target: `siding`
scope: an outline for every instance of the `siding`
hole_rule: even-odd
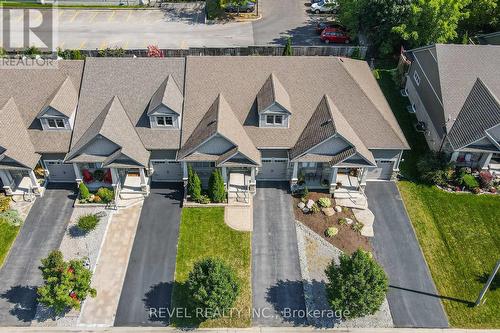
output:
[[[399,156],[401,152],[401,150],[380,150],[376,149],[378,150],[371,150],[372,153],[375,159],[395,160],[398,159]]]
[[[222,136],[216,135],[208,141],[200,146],[196,151],[202,153],[215,155],[219,155],[234,147],[234,145],[224,138]]]
[[[108,156],[118,149],[119,148],[116,144],[105,138],[100,138],[102,139],[95,139],[87,146],[83,149],[82,149],[81,153],[84,153],[92,155],[103,156]]]
[[[333,137],[322,143],[308,152],[309,153],[315,154],[332,155],[332,156],[350,147],[350,146],[344,139],[337,137]]]

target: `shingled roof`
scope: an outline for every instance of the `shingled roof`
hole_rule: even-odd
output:
[[[277,103],[283,108],[291,114],[291,108],[290,97],[289,95],[275,74],[271,73],[260,90],[257,95],[257,103],[258,113],[266,109],[275,103]]]
[[[183,95],[180,90],[173,76],[169,75],[152,96],[151,101],[148,107],[148,115],[152,114],[160,105],[163,105],[180,116],[182,112],[183,100]]]
[[[221,93],[219,94],[184,145],[180,149],[178,155],[178,159],[184,159],[194,152],[200,145],[212,137],[218,134],[231,142],[238,149],[233,152],[235,153],[239,152],[256,164],[260,164],[260,153],[255,147],[243,127],[234,114],[230,106]]]
[[[61,84],[48,98],[45,104],[40,111],[38,117],[42,116],[49,107],[59,112],[69,118],[71,117],[76,110],[78,102],[78,92],[71,81],[68,75],[65,80]]]
[[[22,119],[17,106],[13,98],[10,98],[4,106],[0,110],[0,165],[8,158],[18,163],[20,167],[24,167],[33,169],[39,161],[40,157],[35,151],[26,127]]]
[[[149,159],[149,153],[144,147],[122,104],[117,96],[114,96],[105,108],[101,112],[88,129],[72,147],[71,151],[68,154],[66,160],[69,161],[78,156],[81,151],[99,135],[104,137],[120,147],[120,153],[115,152],[111,155],[115,157],[109,161],[109,159],[104,162],[106,165],[111,163],[116,159],[121,159],[128,158],[145,167],[148,163]]]
[[[500,105],[498,101],[485,84],[478,78],[464,104],[455,122],[449,133],[448,137],[452,147],[456,150],[460,149],[481,139],[486,137],[486,131],[500,124]]]
[[[295,146],[291,149],[289,154],[292,161],[303,156],[310,150],[326,140],[336,135],[340,136],[349,142],[355,150],[359,154],[370,163],[376,165],[373,155],[364,144],[338,109],[329,97],[326,94],[321,100],[311,118],[304,129]],[[329,157],[334,161],[336,155]],[[355,154],[353,153],[343,159],[345,159]]]

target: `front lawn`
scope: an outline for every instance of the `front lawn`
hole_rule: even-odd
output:
[[[476,308],[472,307],[483,285],[500,256],[500,197],[491,195],[478,195],[449,193],[432,186],[419,183],[416,162],[429,151],[424,136],[413,129],[413,123],[417,121],[415,116],[406,112],[406,107],[409,103],[408,99],[401,96],[392,78],[394,71],[380,70],[378,81],[411,147],[411,151],[406,151],[403,156],[404,160],[401,165],[401,172],[404,177],[413,181],[399,181],[398,186],[401,194],[443,304],[447,313],[450,325],[455,327],[486,328],[500,327],[500,290],[498,289],[500,277],[496,279],[486,297],[486,303]]]
[[[0,217],[0,267],[2,266],[5,259],[20,229],[20,226],[15,226],[10,223],[4,219]]]
[[[399,188],[435,283],[449,318],[450,325],[454,327],[487,328],[500,327],[500,292],[498,275],[492,289],[486,295],[486,303],[476,308],[471,307],[500,256],[500,200],[498,196],[447,193],[437,188],[405,181],[400,181]]]
[[[184,208],[182,212],[176,262],[175,281],[172,298],[172,309],[190,309],[187,290],[184,284],[195,262],[206,257],[219,257],[234,270],[239,280],[240,286],[240,293],[233,308],[240,310],[240,315],[234,310],[233,315],[216,319],[205,320],[198,318],[192,312],[192,318],[172,318],[172,324],[179,327],[248,327],[251,323],[251,233],[235,231],[227,226],[224,222],[224,208],[217,207],[213,208]]]

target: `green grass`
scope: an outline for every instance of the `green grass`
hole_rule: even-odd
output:
[[[471,307],[500,255],[500,200],[499,196],[448,193],[430,186],[404,181],[399,182],[399,188],[432,274],[435,283],[449,318],[450,325],[454,327],[481,328],[500,328],[500,290],[499,286],[500,277],[497,276],[494,286],[486,295],[486,303],[476,308]]]
[[[3,219],[0,219],[0,267],[2,266],[5,259],[20,229],[21,228],[17,226],[13,226]]]
[[[484,283],[500,256],[500,196],[447,193],[431,185],[419,184],[416,162],[429,151],[424,136],[414,130],[413,123],[417,121],[415,116],[407,112],[405,108],[410,102],[399,94],[399,89],[392,78],[394,71],[379,70],[379,83],[412,149],[404,153],[404,161],[401,165],[401,171],[404,176],[413,181],[399,181],[398,186],[415,231],[448,317],[451,326],[469,328],[500,328],[500,303],[499,276],[495,281],[492,288],[486,295],[486,303],[476,308],[472,307]]]
[[[235,271],[240,283],[241,290],[234,307],[241,310],[241,315],[235,314],[231,317],[225,317],[203,321],[203,318],[173,318],[172,324],[178,327],[249,327],[251,322],[251,233],[235,231],[227,226],[224,222],[224,208],[184,208],[182,212],[178,245],[176,264],[175,281],[172,298],[172,309],[179,309],[190,308],[185,282],[195,262],[206,257],[218,257],[222,259]]]

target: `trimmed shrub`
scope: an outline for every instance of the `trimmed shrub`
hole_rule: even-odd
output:
[[[80,194],[80,198],[85,200],[89,198],[90,196],[90,192],[87,186],[82,182],[81,184],[80,182],[79,188]]]
[[[338,229],[334,227],[330,227],[325,230],[325,236],[330,238],[333,237],[338,234]]]
[[[461,184],[470,190],[477,188],[479,188],[479,183],[476,179],[472,174],[465,174],[461,179]]]
[[[188,184],[187,189],[188,193],[193,201],[199,201],[201,196],[201,181],[197,173],[193,170],[191,166],[188,166]]]
[[[212,202],[217,203],[225,202],[226,198],[226,192],[222,175],[220,169],[216,168],[212,173],[209,180],[208,191],[208,196]]]
[[[327,208],[331,206],[331,200],[329,198],[325,197],[321,198],[318,201],[319,206],[324,207],[322,208]]]
[[[321,210],[317,203],[314,203],[311,207],[311,212],[314,213],[319,213]]]
[[[240,288],[234,271],[220,259],[216,258],[206,258],[195,263],[193,269],[190,273],[186,283],[190,296],[191,301],[196,308],[209,309],[206,313],[211,313],[216,317],[228,309],[232,307],[239,293]]]
[[[108,188],[102,187],[100,188],[99,188],[96,194],[104,203],[109,203],[113,201],[114,199],[114,191]],[[94,196],[94,200],[95,202],[95,198]]]
[[[95,297],[97,293],[95,289],[91,287],[92,272],[84,266],[84,260],[71,260],[68,262],[64,261],[61,251],[53,251],[45,258],[41,260],[42,264],[39,268],[41,270],[44,283],[37,291],[39,302],[54,310],[58,316],[71,309],[80,309],[81,304],[88,296]]]
[[[14,226],[18,226],[22,225],[24,221],[23,220],[20,216],[17,210],[11,209],[6,210],[0,213],[0,219],[2,219],[6,220],[9,224]]]
[[[350,256],[342,254],[340,258],[340,265],[337,266],[333,260],[325,271],[328,281],[326,288],[328,302],[331,308],[342,313],[348,313],[353,318],[373,314],[379,309],[385,297],[388,287],[388,278],[380,265],[373,259],[371,254],[360,249],[358,249]]]
[[[11,198],[4,195],[0,195],[0,212],[2,212],[7,211],[10,207]]]
[[[489,171],[485,170],[479,173],[479,181],[482,189],[488,189],[492,186],[493,180],[493,176]]]
[[[197,201],[198,203],[205,204],[209,204],[211,202],[209,197],[206,195],[200,195],[200,196]]]
[[[421,180],[427,183],[433,184],[441,186],[446,186],[454,177],[455,172],[453,166],[449,161],[445,153],[439,153],[433,152],[429,153],[417,162],[417,169],[419,172]]]
[[[89,215],[84,215],[79,217],[78,219],[77,226],[82,230],[87,233],[95,229],[100,220],[98,216],[94,214],[87,214]]]

